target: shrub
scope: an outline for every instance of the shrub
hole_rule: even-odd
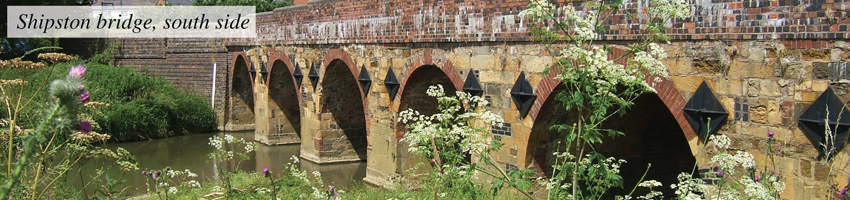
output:
[[[138,73],[128,67],[119,67],[94,63],[88,63],[87,90],[91,91],[93,100],[109,104],[98,113],[88,113],[100,127],[95,131],[112,134],[110,141],[115,142],[133,141],[194,133],[211,132],[215,130],[214,111],[204,99],[188,91],[176,88],[163,79]],[[28,81],[41,80],[48,78],[61,77],[70,68],[71,64],[59,64],[52,70],[42,70],[24,77]],[[25,128],[31,128],[39,115],[38,106],[23,108],[21,118],[21,125]],[[12,79],[22,76],[16,70],[0,70],[0,78],[7,79]],[[23,88],[25,96],[36,93],[38,85]],[[33,102],[44,102],[48,97],[45,93],[38,93]],[[7,113],[0,113],[0,117],[6,118]],[[69,63],[78,63],[83,61],[77,60]]]

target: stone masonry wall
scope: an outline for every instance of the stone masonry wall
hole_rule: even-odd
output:
[[[671,58],[666,63],[671,74],[670,79],[685,98],[689,98],[703,80],[708,82],[730,114],[726,124],[721,127],[720,133],[728,135],[733,139],[732,148],[747,151],[755,156],[760,166],[764,163],[766,154],[771,153],[776,155],[776,172],[782,175],[788,188],[782,197],[792,199],[825,198],[828,178],[833,178],[836,187],[844,187],[847,183],[848,171],[846,162],[848,154],[846,150],[839,152],[832,170],[836,177],[829,177],[829,164],[819,159],[819,146],[810,139],[798,125],[797,120],[827,87],[833,87],[845,103],[848,99],[847,78],[842,75],[848,70],[845,63],[850,62],[849,44],[842,41],[829,42],[825,45],[833,48],[811,49],[807,44],[803,47],[788,45],[788,42],[772,41],[749,41],[747,42],[684,42],[668,46]],[[768,131],[776,131],[777,145],[769,153],[764,140]],[[705,156],[698,156],[698,162],[707,163],[710,159]]]
[[[747,151],[755,155],[759,164],[763,165],[766,148],[763,144],[767,131],[775,131],[781,147],[776,151],[776,172],[782,174],[788,187],[782,197],[790,199],[822,197],[826,187],[826,165],[818,159],[818,150],[797,126],[796,119],[827,86],[832,85],[844,99],[850,91],[846,87],[847,79],[841,79],[843,69],[837,63],[846,63],[847,44],[843,42],[830,43],[834,48],[820,50],[787,48],[780,42],[675,42],[665,46],[671,57],[664,61],[671,75],[665,80],[667,87],[658,87],[658,97],[664,111],[650,104],[639,103],[635,109],[640,119],[669,116],[674,125],[652,124],[648,127],[629,125],[629,120],[617,122],[637,136],[629,137],[641,142],[616,145],[612,152],[633,152],[623,155],[634,160],[633,164],[652,162],[655,169],[669,169],[664,172],[685,168],[687,164],[666,161],[695,159],[701,168],[708,167],[709,158],[705,155],[694,155],[699,151],[701,138],[694,135],[690,125],[683,125],[681,109],[702,81],[707,81],[730,114],[729,119],[719,132],[733,138],[733,148]],[[412,88],[424,87],[420,81],[414,81],[418,70],[435,65],[440,73],[428,72],[431,82],[443,79],[436,75],[444,74],[448,81],[438,81],[446,87],[460,88],[466,73],[477,71],[487,99],[491,100],[490,110],[504,117],[506,124],[499,128],[509,130],[509,135],[493,132],[506,146],[497,155],[497,161],[509,169],[534,168],[539,158],[533,152],[540,147],[532,144],[532,139],[540,139],[531,128],[540,120],[552,120],[552,116],[569,117],[569,115],[553,115],[542,113],[556,108],[540,105],[541,115],[520,116],[516,106],[510,98],[510,89],[520,72],[525,72],[537,95],[536,104],[551,101],[555,96],[542,73],[552,58],[540,45],[519,43],[480,43],[475,46],[459,46],[452,44],[362,45],[305,47],[300,45],[258,48],[281,52],[291,52],[305,75],[313,62],[326,68],[329,61],[351,59],[345,65],[361,66],[365,65],[372,79],[371,88],[365,97],[338,91],[327,93],[330,87],[322,83],[327,80],[354,82],[353,77],[360,72],[358,67],[341,74],[346,78],[332,78],[326,73],[319,84],[323,89],[314,91],[307,76],[301,81],[302,99],[302,157],[331,158],[321,152],[328,146],[323,142],[334,139],[320,130],[328,123],[325,117],[357,112],[315,109],[330,97],[337,99],[361,99],[369,105],[362,115],[367,127],[367,181],[382,185],[403,179],[409,164],[404,164],[406,147],[399,143],[397,116]],[[389,67],[393,69],[403,89],[391,100],[384,83]],[[839,162],[834,169],[838,186],[844,187],[848,170],[839,167]],[[735,100],[749,105],[747,110],[735,110]],[[656,146],[668,143],[686,146],[674,151],[673,144],[661,149]],[[837,160],[847,157],[847,151],[842,151]],[[694,156],[672,159],[682,153]],[[747,114],[747,121],[733,116]],[[653,109],[641,111],[641,106]],[[666,173],[652,172],[660,176]],[[356,105],[355,101],[345,105]],[[397,165],[386,165],[389,161]],[[361,117],[349,115],[352,119]],[[324,143],[314,143],[318,139]]]

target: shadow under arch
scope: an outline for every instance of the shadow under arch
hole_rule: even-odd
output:
[[[282,60],[275,60],[272,65],[269,79],[268,96],[269,94],[270,118],[271,136],[295,133],[300,139],[301,135],[301,118],[297,87],[288,66]]]
[[[247,61],[243,55],[237,55],[233,63],[233,73],[231,82],[230,101],[231,106],[230,110],[229,123],[239,125],[254,124],[254,106],[255,108],[253,85],[252,77],[248,70]]]
[[[322,127],[325,131],[322,132],[322,139],[326,142],[333,140],[334,145],[323,144],[324,148],[320,154],[330,154],[331,156],[350,157],[356,157],[364,161],[367,159],[367,130],[366,118],[363,103],[363,98],[359,83],[352,74],[354,73],[346,63],[338,59],[334,59],[328,65],[324,72],[321,82],[322,97],[320,98],[321,106],[319,117],[323,124],[327,123],[327,127]],[[350,151],[355,155],[351,155]]]
[[[678,183],[677,177],[680,172],[691,172],[696,161],[691,152],[688,141],[677,120],[657,94],[649,93],[640,96],[634,101],[634,105],[623,116],[615,115],[602,123],[600,128],[618,130],[626,134],[615,138],[605,137],[602,143],[592,147],[598,152],[608,157],[627,160],[627,163],[621,165],[620,174],[625,182],[622,190],[618,188],[610,190],[612,194],[628,194],[641,178],[647,168],[647,164],[652,163],[652,167],[647,171],[645,180],[656,180],[665,184]],[[575,122],[577,117],[574,113],[567,111],[556,98],[557,94],[565,90],[564,86],[559,84],[547,98],[541,107],[539,115],[535,121],[529,138],[527,158],[530,168],[538,171],[538,176],[553,177],[553,163],[554,157],[551,153],[555,150],[563,151],[564,145],[557,142],[565,137],[566,131],[560,132],[548,129],[555,124],[571,124]],[[675,196],[674,191],[668,187],[654,188],[668,196]],[[648,192],[647,188],[637,188],[633,196],[639,196]]]
[[[439,103],[435,97],[428,96],[426,93],[430,86],[441,84],[447,96],[453,96],[457,90],[453,82],[445,72],[436,66],[432,65],[424,65],[414,69],[406,79],[404,87],[401,94],[398,108],[398,112],[404,111],[410,109],[416,110],[422,115],[429,116],[440,112],[438,107]],[[410,169],[419,163],[427,160],[408,151],[409,145],[400,143],[397,146],[396,150],[398,155],[396,164],[398,165],[396,173],[402,174],[406,174],[406,170]],[[399,139],[407,132],[404,124],[400,122],[395,122],[395,128],[396,134]],[[423,167],[416,171],[416,173],[423,173],[428,171]]]

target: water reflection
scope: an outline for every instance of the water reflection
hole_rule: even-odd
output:
[[[203,134],[175,137],[148,141],[113,144],[106,145],[111,149],[120,147],[126,149],[134,155],[138,161],[140,170],[160,170],[169,166],[173,169],[178,170],[188,169],[197,174],[197,180],[207,180],[216,178],[215,166],[209,162],[208,154],[215,150],[208,144],[210,136],[217,135],[222,138],[225,133],[218,133],[214,134]],[[299,156],[300,145],[285,145],[269,146],[258,143],[255,151],[247,155],[251,158],[240,162],[225,163],[223,167],[228,170],[235,168],[246,171],[259,171],[268,166],[275,178],[280,175],[292,156]],[[310,173],[317,171],[322,172],[324,184],[344,187],[361,180],[366,176],[366,162],[357,162],[334,164],[317,164],[302,160],[299,164],[300,168]],[[124,186],[129,187],[123,194],[128,195],[144,193],[149,176],[142,175],[140,171],[126,173],[122,178],[127,180]],[[226,132],[235,137],[253,141],[253,132]],[[96,170],[87,165],[82,165],[81,174],[85,177],[94,174]],[[111,178],[121,177],[118,169],[106,169],[105,171]],[[70,175],[68,181],[80,188],[85,184]],[[86,189],[90,190],[95,186],[89,185]],[[244,149],[236,149],[240,152],[244,152]]]

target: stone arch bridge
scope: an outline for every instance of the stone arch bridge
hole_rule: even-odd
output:
[[[426,113],[436,112],[436,102],[424,93],[429,86],[441,83],[447,91],[477,91],[491,102],[489,109],[505,118],[505,123],[491,128],[492,135],[506,145],[496,154],[497,161],[507,169],[535,169],[542,175],[549,175],[552,149],[556,148],[556,135],[547,127],[571,118],[554,99],[556,93],[564,88],[552,77],[543,73],[553,61],[553,53],[535,42],[528,32],[528,22],[517,15],[528,2],[520,0],[435,0],[413,1],[375,0],[354,1],[326,0],[288,7],[258,14],[259,37],[251,40],[224,39],[214,40],[181,39],[163,40],[123,39],[115,62],[140,68],[156,68],[152,73],[165,76],[171,81],[210,95],[209,71],[217,75],[213,98],[223,130],[254,129],[260,141],[269,144],[301,143],[301,158],[320,163],[367,161],[366,182],[387,186],[398,180],[410,166],[420,160],[408,153],[405,145],[398,142],[405,132],[397,119],[399,111],[411,108]],[[694,18],[674,20],[667,31],[673,42],[663,46],[671,57],[663,61],[671,74],[654,86],[658,93],[642,95],[627,115],[611,120],[605,125],[625,131],[626,137],[604,143],[598,150],[628,160],[631,167],[623,167],[627,182],[636,182],[648,162],[654,164],[649,175],[667,184],[675,182],[676,171],[689,170],[696,162],[702,167],[711,161],[697,154],[702,142],[683,109],[703,81],[713,90],[711,94],[729,114],[717,132],[731,136],[734,148],[749,151],[762,163],[768,150],[761,143],[772,130],[784,144],[779,151],[777,171],[785,174],[790,197],[805,198],[818,195],[811,188],[823,189],[826,164],[818,161],[818,150],[813,141],[799,126],[797,120],[828,87],[835,88],[838,95],[846,100],[850,46],[846,41],[850,15],[844,8],[850,3],[837,1],[689,1],[694,9]],[[636,39],[634,21],[625,19],[626,12],[643,12],[649,1],[637,0],[626,3],[623,11],[614,14],[604,25],[610,32],[600,36],[603,43],[617,47]],[[176,77],[170,73],[182,70],[199,74]],[[531,90],[511,92],[516,85],[529,85]],[[211,60],[219,67],[214,70],[204,60]],[[846,177],[848,170],[841,168],[840,177]],[[622,54],[622,49],[615,47],[614,56]],[[558,1],[560,5],[582,3]]]

